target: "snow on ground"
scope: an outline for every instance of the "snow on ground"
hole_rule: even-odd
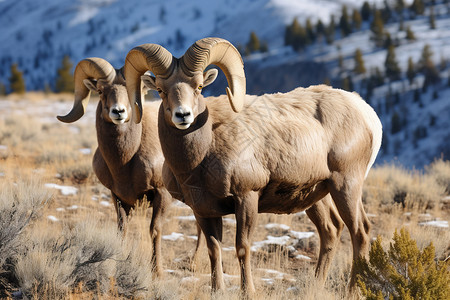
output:
[[[449,224],[448,221],[442,220],[434,220],[432,221],[428,221],[419,223],[419,225],[426,226],[441,228],[449,228]]]
[[[59,190],[61,194],[65,196],[76,195],[78,191],[79,190],[75,187],[71,186],[65,186],[52,183],[46,183],[44,186],[51,189],[55,189]]]
[[[173,241],[184,240],[184,234],[182,233],[178,233],[174,232],[169,235],[163,235],[162,238],[164,240]]]

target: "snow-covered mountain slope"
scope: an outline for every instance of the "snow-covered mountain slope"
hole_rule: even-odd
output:
[[[129,0],[125,1],[109,0],[20,0],[1,0],[0,5],[0,80],[6,85],[10,63],[17,62],[26,75],[28,89],[42,89],[45,82],[51,83],[62,58],[67,53],[75,63],[85,57],[94,56],[105,58],[119,68],[123,63],[124,57],[131,48],[143,43],[156,43],[164,45],[176,56],[182,55],[187,47],[200,38],[208,36],[217,36],[225,38],[236,44],[245,44],[251,31],[255,31],[261,38],[267,40],[273,48],[282,45],[284,26],[292,21],[294,16],[303,19],[307,17],[329,19],[329,15],[339,11],[342,2],[352,7],[360,6],[363,1],[333,0],[306,1],[268,0],[222,0],[218,1],[200,0],[175,0],[155,1]]]
[[[208,36],[218,36],[229,40],[237,46],[246,44],[252,31],[256,33],[260,40],[267,42],[269,52],[250,55],[244,58],[248,80],[248,90],[252,93],[286,91],[301,85],[320,83],[327,79],[334,85],[341,86],[337,79],[351,75],[355,90],[365,97],[363,82],[373,68],[377,67],[383,72],[387,49],[376,47],[370,37],[369,22],[364,22],[361,29],[342,39],[337,28],[334,42],[330,45],[323,41],[315,43],[299,53],[284,45],[284,28],[297,18],[302,25],[308,17],[315,24],[319,19],[326,25],[333,15],[337,24],[344,4],[350,9],[359,9],[365,0],[189,0],[146,0],[40,0],[0,0],[0,83],[7,86],[11,64],[16,62],[24,73],[28,90],[38,90],[54,84],[56,73],[64,55],[69,55],[74,65],[83,58],[95,56],[107,59],[117,68],[123,65],[125,55],[133,47],[143,43],[160,43],[176,56],[180,56],[195,40]],[[414,91],[418,89],[423,81],[423,75],[418,75],[413,85],[409,84],[404,74],[409,57],[417,64],[425,44],[429,44],[434,54],[433,59],[436,64],[450,59],[450,18],[448,1],[437,0],[433,8],[436,15],[436,29],[431,29],[426,16],[405,20],[403,27],[410,26],[416,36],[416,41],[406,41],[404,30],[399,30],[399,22],[392,22],[384,26],[397,41],[396,54],[402,73],[402,79],[392,83],[387,82],[375,88],[368,102],[375,108],[383,122],[385,136],[383,149],[376,163],[398,161],[406,166],[420,168],[442,154],[448,159],[450,155],[450,87],[447,83],[449,75],[450,63],[441,69],[442,83],[431,88],[421,96],[420,101],[414,101]],[[367,71],[366,76],[352,74],[354,54],[357,47],[362,51]],[[400,131],[392,131],[393,114],[401,115],[402,127]],[[223,92],[223,77],[209,89],[209,93]],[[383,6],[386,0],[370,0],[371,5]],[[411,4],[413,0],[404,0],[404,4]],[[392,4],[397,1],[387,0]]]

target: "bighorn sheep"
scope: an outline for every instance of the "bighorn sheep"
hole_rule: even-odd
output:
[[[341,222],[315,208],[326,206],[320,199],[332,197],[339,214],[351,233],[354,260],[367,254],[369,245],[369,231],[370,223],[365,213],[361,198],[363,182],[376,157],[381,144],[382,130],[380,121],[373,109],[356,94],[347,92],[322,85],[296,89],[288,93],[257,96],[247,95],[243,62],[236,48],[227,41],[219,38],[205,38],[194,43],[181,58],[177,59],[160,45],[146,44],[133,48],[127,55],[124,68],[128,95],[136,122],[142,119],[141,88],[141,76],[149,69],[156,77],[143,76],[144,83],[158,90],[162,100],[158,122],[160,140],[165,161],[179,184],[186,202],[193,210],[197,220],[206,236],[211,263],[212,290],[224,288],[219,241],[222,235],[222,216],[233,212],[236,217],[236,251],[241,269],[241,288],[250,295],[254,290],[250,262],[250,239],[255,226],[258,213],[290,213],[313,208],[318,226],[329,226],[333,219],[338,229]],[[218,71],[214,69],[203,72],[210,63],[220,67],[228,80],[227,96],[203,98],[201,89],[215,80]],[[323,277],[333,253],[333,249],[320,249],[326,257],[318,275]],[[355,277],[354,271],[350,285],[354,287]],[[319,232],[326,232],[329,228],[319,227]],[[227,97],[231,107],[226,103]]]
[[[132,207],[145,195],[153,208],[150,230],[153,247],[153,266],[157,275],[162,275],[161,250],[162,222],[166,210],[173,200],[163,183],[162,174],[162,168],[164,161],[157,130],[157,118],[160,101],[145,104],[145,113],[140,124],[130,121],[132,116],[122,71],[114,69],[109,62],[100,58],[89,58],[80,61],[76,67],[74,75],[75,87],[75,96],[73,108],[66,116],[57,116],[60,121],[68,123],[75,122],[84,115],[90,96],[90,91],[98,92],[100,99],[96,113],[96,128],[98,147],[93,158],[93,168],[96,175],[102,184],[110,190],[117,214],[118,225],[121,230],[125,230],[126,220]],[[199,234],[197,243],[196,254],[201,240]]]

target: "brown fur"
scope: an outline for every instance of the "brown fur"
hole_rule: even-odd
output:
[[[248,293],[254,292],[250,263],[250,239],[255,226],[258,212],[291,213],[308,209],[308,215],[318,228],[321,239],[321,249],[316,274],[322,282],[325,278],[342,227],[337,211],[347,226],[352,238],[354,259],[367,254],[369,245],[368,233],[370,225],[363,208],[361,199],[362,185],[368,170],[373,163],[381,142],[381,124],[375,113],[358,95],[324,86],[316,86],[305,89],[299,88],[288,93],[258,96],[246,96],[244,110],[238,114],[233,112],[225,96],[205,99],[200,95],[190,92],[184,85],[197,86],[186,79],[177,84],[182,72],[175,72],[167,79],[156,78],[156,84],[163,87],[163,104],[160,109],[158,126],[162,149],[168,166],[173,173],[186,202],[192,209],[206,236],[211,260],[212,289],[224,289],[219,242],[222,237],[222,216],[235,212],[237,221],[236,250],[241,267],[241,287]],[[169,112],[179,104],[191,106],[196,119],[187,130],[180,130],[174,127]],[[331,197],[337,207],[336,211],[331,204]],[[351,285],[355,283],[353,273]]]
[[[164,159],[159,141],[157,129],[157,117],[160,101],[145,104],[145,112],[141,123],[137,124],[130,119],[131,113],[131,108],[128,101],[126,87],[121,83],[110,84],[99,81],[96,89],[101,92],[100,99],[96,113],[96,126],[98,146],[93,158],[93,168],[96,175],[102,184],[110,190],[117,213],[118,227],[125,232],[126,222],[131,209],[139,199],[143,199],[144,195],[153,207],[153,212],[150,227],[150,231],[153,247],[153,263],[155,274],[159,276],[163,274],[161,249],[162,223],[166,210],[173,200],[164,185],[162,178],[162,170]],[[110,108],[116,104],[123,104],[129,113],[126,121],[121,124],[114,124],[109,116]],[[201,240],[199,235],[196,252],[200,245]]]

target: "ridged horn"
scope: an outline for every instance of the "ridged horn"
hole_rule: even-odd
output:
[[[115,78],[116,74],[115,70],[109,62],[101,58],[97,58],[92,58],[84,59],[77,64],[74,74],[74,102],[72,110],[66,116],[57,116],[57,120],[67,123],[75,122],[83,116],[86,110],[90,97],[90,90],[85,85],[83,81],[85,79],[102,79],[112,83]]]
[[[213,38],[209,37],[196,41],[185,53],[180,59],[180,65],[183,71],[187,75],[192,76],[194,72],[203,72],[208,65],[213,64],[218,66],[224,73],[227,79],[229,87],[226,90],[232,109],[236,112],[240,112],[243,108],[246,91],[246,83],[243,60],[237,49],[228,41],[220,38]]]
[[[136,123],[140,123],[142,116],[141,82],[141,77],[145,72],[149,70],[156,76],[162,77],[164,78],[169,76],[173,71],[175,62],[171,53],[162,46],[155,44],[144,44],[131,49],[126,57],[124,69],[124,75],[126,79],[126,85],[129,99],[133,112],[133,117]]]

